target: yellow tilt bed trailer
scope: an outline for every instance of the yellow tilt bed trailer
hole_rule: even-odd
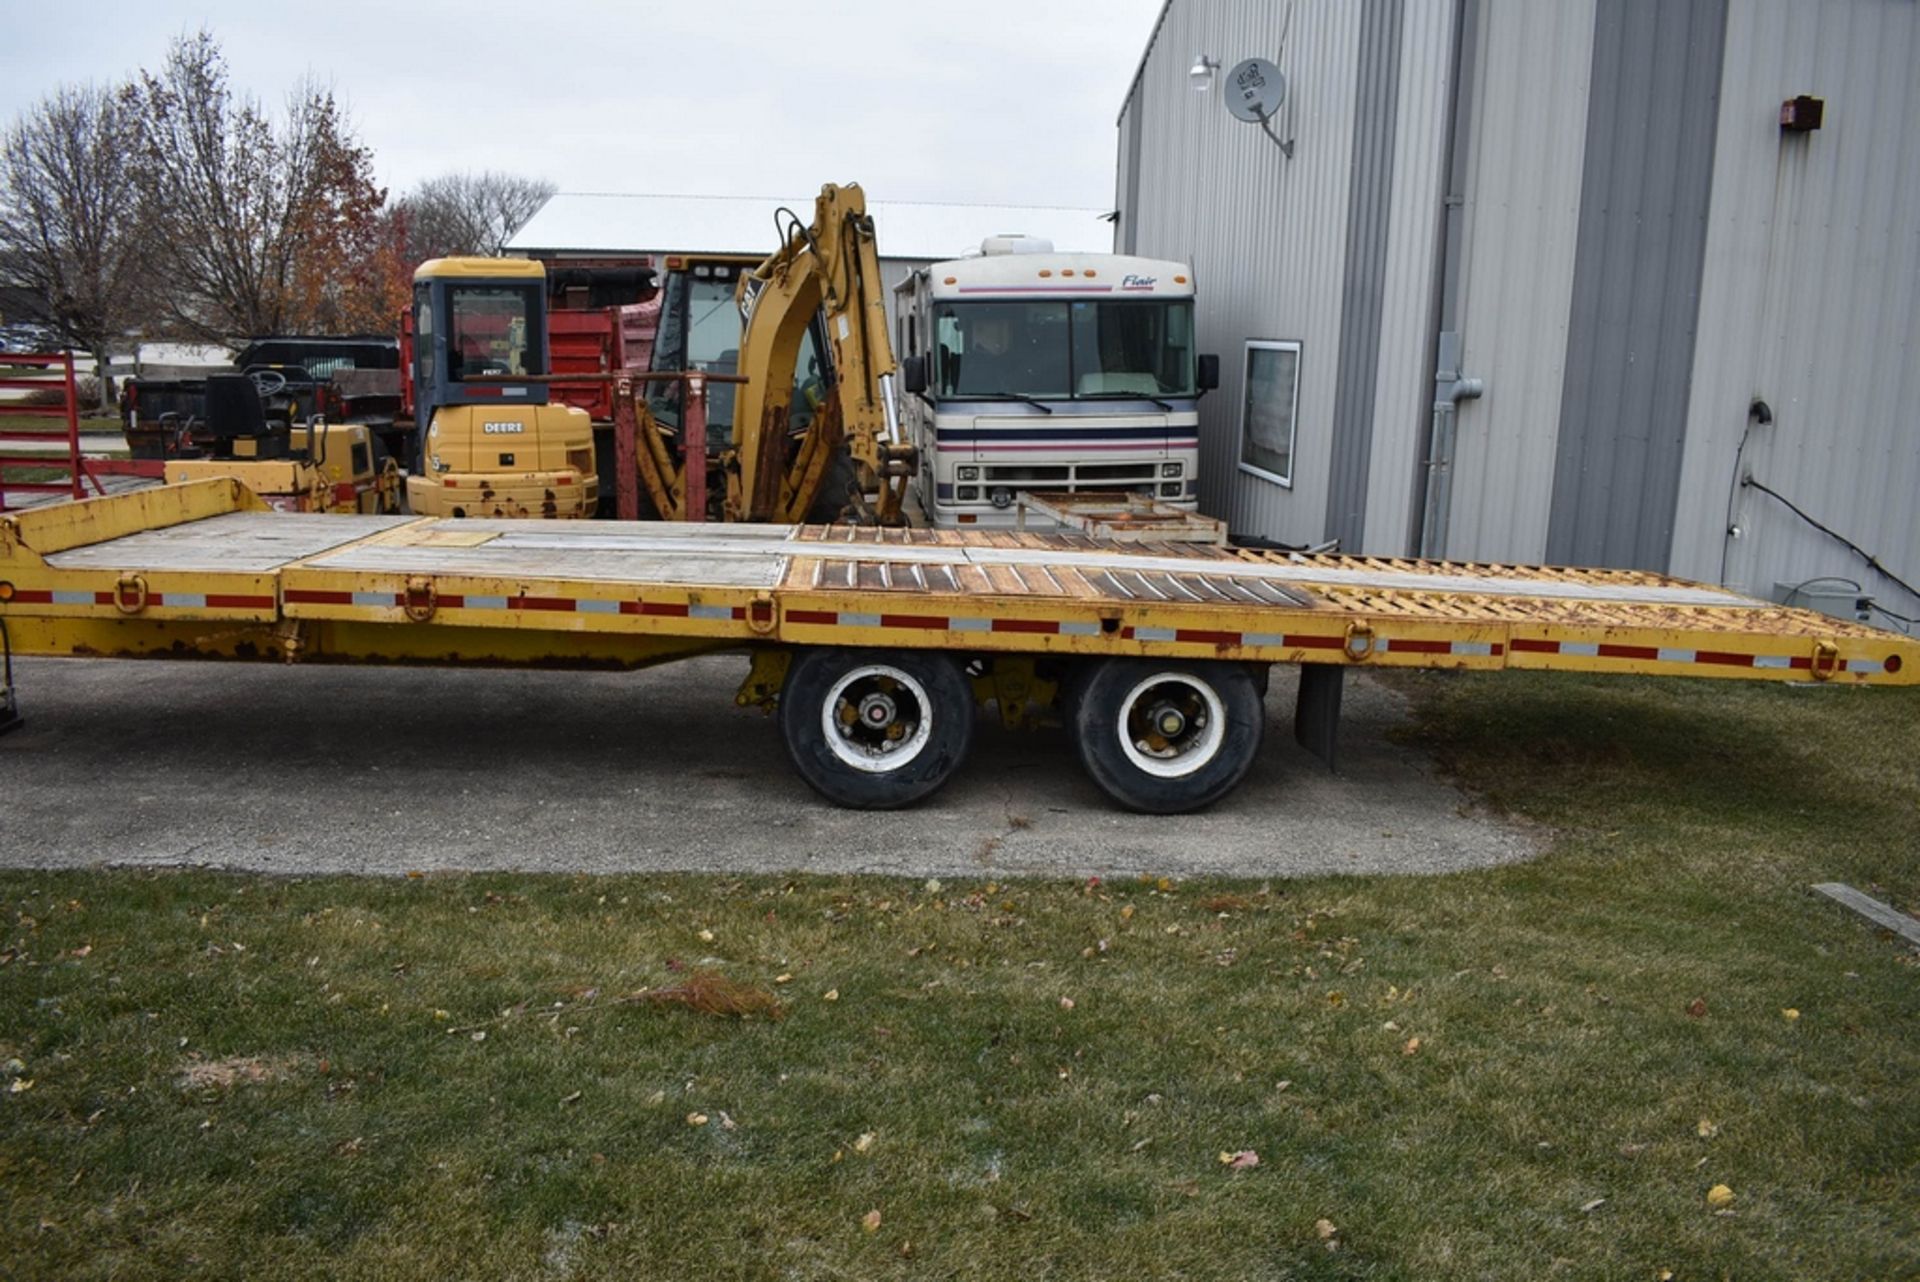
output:
[[[11,652],[36,655],[202,657],[351,662],[633,667],[724,649],[754,657],[739,700],[775,707],[797,771],[829,800],[855,807],[905,806],[935,790],[967,754],[977,701],[993,700],[1012,725],[1057,702],[1087,771],[1117,803],[1142,811],[1179,812],[1207,805],[1236,786],[1262,738],[1264,672],[1274,662],[1302,665],[1296,734],[1329,760],[1345,668],[1548,669],[1849,684],[1920,682],[1920,643],[1902,636],[1649,573],[1282,554],[1205,545],[1103,542],[1078,535],[761,524],[590,523],[277,513],[234,480],[208,480],[41,508],[0,519],[0,627]]]

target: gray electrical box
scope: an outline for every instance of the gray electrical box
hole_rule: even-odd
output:
[[[1873,622],[1873,615],[1870,605],[1874,599],[1870,594],[1839,580],[1815,580],[1801,584],[1775,582],[1771,598],[1776,602],[1800,608],[1813,609],[1837,618],[1860,622]]]

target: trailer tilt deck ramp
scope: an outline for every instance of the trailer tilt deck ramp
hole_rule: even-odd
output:
[[[975,700],[993,699],[1010,724],[1057,703],[1093,779],[1121,805],[1163,813],[1203,807],[1232,789],[1250,765],[1262,735],[1264,672],[1274,662],[1303,665],[1296,734],[1330,759],[1342,673],[1349,667],[1557,670],[1877,685],[1920,683],[1920,643],[1899,635],[1651,573],[1291,554],[1182,543],[1108,543],[1078,535],[815,526],[481,520],[275,513],[236,481],[209,480],[48,507],[0,519],[0,624],[11,652],[37,655],[630,668],[723,649],[754,654],[741,700],[776,705],[794,764],[813,787],[841,805],[903,806],[936,789],[967,754]]]

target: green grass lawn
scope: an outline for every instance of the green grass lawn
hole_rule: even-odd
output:
[[[67,423],[63,413],[52,412],[43,414],[0,415],[0,430],[63,436],[67,433]],[[82,434],[120,434],[123,424],[117,415],[105,415],[83,412],[79,419],[79,429]]]
[[[1833,1279],[1920,1277],[1920,970],[1911,951],[1805,888],[1843,879],[1908,908],[1920,903],[1920,694],[1509,675],[1407,679],[1422,714],[1416,735],[1494,804],[1557,831],[1550,854],[1530,864],[1439,879],[1331,878],[1286,883],[912,883],[881,879],[464,876],[289,880],[189,872],[0,873],[0,1049],[12,1086],[0,1102],[0,1273],[23,1277],[906,1278]],[[778,999],[782,1017],[727,1018],[658,999],[710,971]]]

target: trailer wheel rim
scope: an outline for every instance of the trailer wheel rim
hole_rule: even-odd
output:
[[[889,773],[908,765],[924,751],[932,737],[935,715],[933,702],[923,684],[908,672],[888,665],[872,664],[850,669],[833,684],[822,701],[821,718],[823,737],[837,760],[854,769],[873,774]]]
[[[1225,741],[1227,717],[1222,699],[1209,683],[1185,673],[1169,671],[1152,674],[1134,685],[1122,701],[1115,727],[1121,751],[1132,765],[1143,772],[1161,778],[1182,778],[1200,771],[1217,758]]]

